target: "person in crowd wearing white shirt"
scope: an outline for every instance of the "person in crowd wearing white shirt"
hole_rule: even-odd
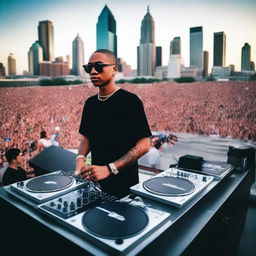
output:
[[[42,130],[40,134],[40,138],[37,143],[37,149],[38,153],[42,152],[44,149],[52,145],[51,142],[48,137],[46,131]]]

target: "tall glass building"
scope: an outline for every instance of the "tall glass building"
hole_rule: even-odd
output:
[[[251,53],[251,46],[247,43],[246,42],[242,48],[241,63],[241,71],[250,71],[250,67]]]
[[[5,68],[3,64],[4,63],[0,63],[0,77],[3,76],[5,76],[6,75]]]
[[[39,42],[40,41],[35,41],[37,42],[33,43],[29,50],[28,54],[28,58],[29,72],[33,74],[34,75],[40,75],[40,72],[39,63],[43,61],[43,49]]]
[[[181,42],[180,37],[173,37],[175,38],[171,41],[170,46],[170,55],[180,55],[181,53]]]
[[[142,21],[141,26],[141,33],[140,44],[137,49],[137,55],[138,65],[137,72],[139,76],[153,76],[155,71],[156,65],[156,56],[155,35],[155,24],[153,19],[149,11],[149,7],[147,7],[147,12]]]
[[[214,35],[214,41],[213,62],[213,66],[225,66],[226,64],[226,36],[224,32],[215,32]]]
[[[16,75],[16,60],[11,52],[8,57],[8,74],[9,76]]]
[[[106,4],[103,9],[98,18],[98,21],[96,26],[97,32],[97,49],[107,49],[112,51],[115,55],[117,58],[117,42],[116,27],[116,23],[115,19],[113,15],[107,6]]]
[[[207,77],[208,75],[209,59],[209,53],[208,51],[204,51],[203,54],[203,67],[204,65],[203,72],[203,77]]]
[[[158,66],[162,66],[162,47],[160,46],[156,46],[156,64],[157,68]]]
[[[203,70],[203,30],[202,26],[198,26],[200,27],[194,27],[190,28],[190,66],[198,68],[199,72]]]
[[[174,37],[170,44],[170,51],[169,60],[167,68],[167,78],[172,79],[180,77],[181,75],[182,60],[181,55],[181,42],[180,37]]]
[[[84,44],[81,38],[78,34],[72,43],[72,74],[75,75],[80,76],[84,74],[84,71],[82,66],[85,64],[84,59]]]
[[[48,20],[44,20],[46,21],[40,21],[38,27],[38,35],[39,41],[41,45],[43,48],[43,60],[48,61],[54,61],[54,31],[52,22]]]

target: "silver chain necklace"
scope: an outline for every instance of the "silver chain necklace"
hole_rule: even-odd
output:
[[[116,87],[116,88],[111,94],[104,96],[100,96],[99,92],[97,95],[98,100],[102,101],[106,101],[108,99],[117,92],[120,88],[121,87]]]

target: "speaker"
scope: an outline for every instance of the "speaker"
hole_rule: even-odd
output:
[[[30,159],[29,163],[30,167],[34,168],[35,174],[37,176],[53,172],[60,170],[67,172],[75,169],[75,162],[76,154],[74,153],[59,147],[55,146],[50,146],[31,159]]]
[[[251,147],[244,145],[242,146],[229,146],[229,150],[227,154],[228,158],[226,163],[230,163],[233,167],[235,171],[245,171],[249,169],[250,168],[255,169],[255,149]]]

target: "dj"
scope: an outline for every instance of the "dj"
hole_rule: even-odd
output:
[[[103,191],[120,198],[130,193],[129,188],[133,185],[138,183],[138,166],[137,159],[149,151],[150,145],[150,138],[151,134],[144,110],[142,101],[136,95],[131,93],[116,86],[114,77],[117,72],[117,63],[115,55],[111,51],[104,49],[99,49],[92,54],[87,65],[83,66],[86,72],[89,73],[91,81],[95,87],[99,89],[98,94],[91,97],[85,102],[79,131],[82,137],[76,161],[76,175],[81,174],[84,178],[99,182]],[[92,162],[92,166],[85,166],[85,156],[91,151]]]

